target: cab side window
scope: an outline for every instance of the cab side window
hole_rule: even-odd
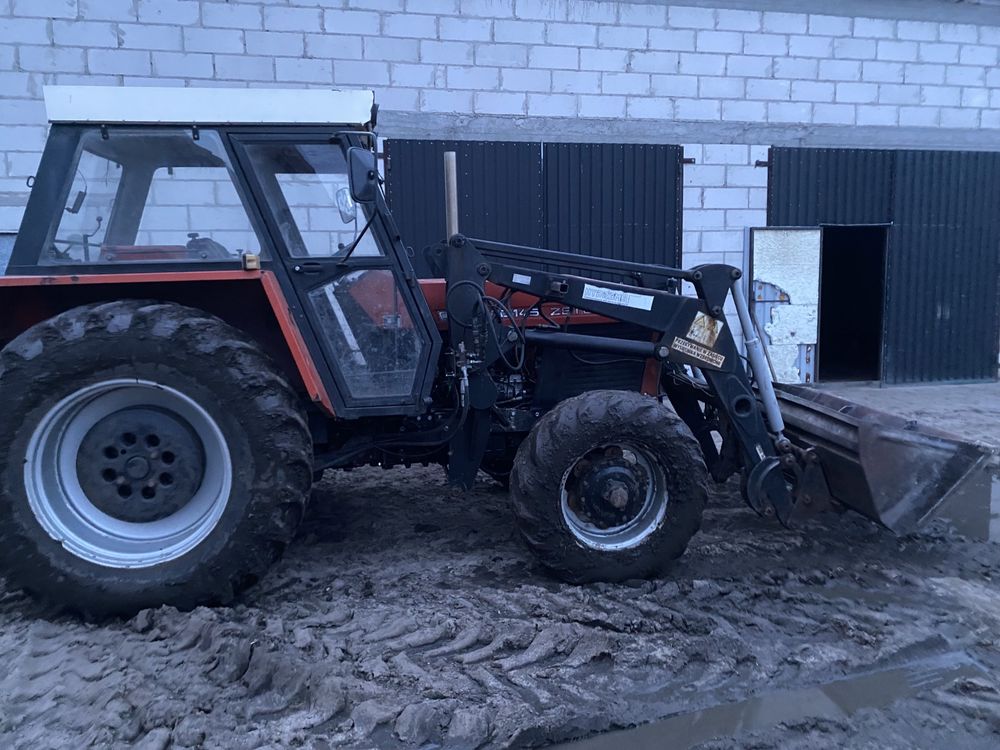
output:
[[[217,132],[202,130],[196,139],[190,130],[133,130],[111,130],[105,138],[97,131],[88,131],[82,136],[74,176],[66,203],[40,261],[44,264],[80,263],[116,263],[174,261],[236,261],[245,252],[260,253],[260,242],[236,190],[232,168]]]

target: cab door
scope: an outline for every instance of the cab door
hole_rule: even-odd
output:
[[[325,362],[335,384],[334,405],[339,417],[423,413],[432,384],[441,341],[404,249],[393,226],[380,190],[374,204],[352,204],[345,151],[347,137],[330,138],[328,133],[312,137],[250,134],[232,135],[234,149],[272,241],[285,285],[289,286],[313,335],[305,337],[317,362]]]

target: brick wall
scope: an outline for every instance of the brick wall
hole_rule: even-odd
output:
[[[307,86],[374,87],[384,111],[493,117],[494,138],[512,138],[525,118],[593,118],[593,139],[609,139],[609,123],[737,124],[750,133],[764,123],[793,135],[808,127],[840,128],[849,134],[860,128],[1000,129],[1000,26],[700,7],[585,0],[274,0],[267,2],[197,0],[0,0],[0,231],[17,228],[26,191],[24,179],[35,170],[45,135],[41,88],[44,83],[282,87]],[[688,262],[739,254],[745,225],[764,223],[765,172],[752,166],[764,151],[738,128],[733,138],[745,145],[713,145],[710,138],[686,148],[699,162],[687,171],[685,252]]]
[[[684,220],[683,257],[685,267],[707,263],[724,263],[738,267],[747,273],[747,228],[766,225],[767,168],[755,167],[756,162],[766,160],[768,147],[764,145],[724,144],[685,144],[684,157],[694,159],[695,163],[684,166]],[[740,326],[730,297],[726,310],[732,330],[738,334]]]

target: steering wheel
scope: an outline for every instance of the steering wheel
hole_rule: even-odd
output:
[[[200,237],[198,232],[192,232],[188,234],[189,240],[186,246],[192,259],[213,260],[230,260],[233,256],[226,247],[208,237]]]

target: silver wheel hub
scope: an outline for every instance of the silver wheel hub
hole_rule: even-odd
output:
[[[574,462],[564,475],[561,484],[561,509],[568,529],[581,544],[596,549],[610,551],[634,547],[646,539],[662,523],[668,501],[664,474],[658,463],[644,447],[627,444],[606,444],[589,451]]]
[[[232,487],[232,464],[228,444],[214,419],[195,401],[180,391],[149,381],[123,379],[101,382],[76,391],[52,407],[36,428],[29,442],[24,472],[25,486],[31,509],[45,531],[71,553],[91,562],[113,568],[142,568],[181,557],[203,541],[215,527],[226,506]]]

